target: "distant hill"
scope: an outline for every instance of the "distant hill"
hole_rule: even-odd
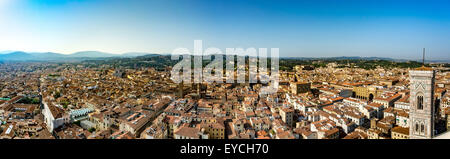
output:
[[[5,61],[24,61],[33,60],[35,57],[33,55],[23,52],[10,52],[12,53],[1,54],[0,56],[0,60]]]
[[[306,60],[365,60],[369,61],[376,60],[382,60],[398,62],[415,61],[422,62],[422,60],[420,59],[398,59],[382,57],[369,57],[351,56],[341,56],[337,57],[281,57],[281,59],[287,59]],[[450,59],[440,59],[438,60],[426,60],[427,63],[431,62],[432,63],[450,63]]]
[[[384,60],[393,61],[404,60],[402,59],[385,58],[383,57],[369,57],[351,56],[341,56],[339,57],[281,57],[284,59],[289,59],[306,60]]]
[[[51,52],[39,53],[16,51],[11,52],[9,51],[3,51],[5,52],[0,52],[0,61],[55,61],[78,61],[96,59],[112,58],[121,57],[134,57],[148,55],[152,53],[133,53],[115,54],[96,51],[88,51],[78,52],[71,54],[67,54],[55,53]]]
[[[103,52],[95,51],[86,51],[78,52],[70,54],[65,54],[50,52],[38,53],[34,52],[12,51],[0,51],[0,61],[47,61],[76,61],[105,59],[116,58],[148,56],[170,56],[170,54],[156,54],[141,52],[131,52],[120,54],[115,54]],[[341,56],[339,57],[281,57],[281,59],[307,60],[369,60],[367,61],[376,60],[382,60],[398,62],[415,61],[422,61],[420,60],[413,60],[397,59],[381,57],[371,57],[349,56]],[[449,63],[450,60],[441,59],[439,60],[426,60],[426,62],[439,63]]]
[[[122,54],[123,57],[133,57],[142,56],[149,55],[149,53],[137,52],[130,52]]]
[[[119,54],[115,54],[107,53],[96,51],[85,51],[81,52],[77,52],[72,54],[66,55],[69,57],[96,57],[94,58],[103,57],[118,57],[122,56]]]
[[[39,58],[46,58],[44,59],[51,58],[63,58],[67,57],[66,55],[57,53],[47,52],[45,53],[27,53],[34,57]]]

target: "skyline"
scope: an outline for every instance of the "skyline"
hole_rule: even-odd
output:
[[[63,1],[47,0],[36,1],[24,0],[0,0],[0,51],[11,50],[30,52],[43,52],[72,53],[82,51],[99,51],[111,53],[139,52],[158,53],[170,53],[174,48],[183,47],[192,49],[194,40],[203,40],[204,48],[215,47],[220,49],[241,47],[270,48],[280,48],[280,57],[333,57],[342,56],[385,57],[400,59],[422,59],[422,48],[427,48],[427,60],[450,60],[450,30],[450,13],[445,1],[347,1],[343,3],[324,0],[311,2],[273,1],[265,1],[256,3],[233,1],[142,1],[90,0]]]

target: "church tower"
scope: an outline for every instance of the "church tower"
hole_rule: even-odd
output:
[[[179,94],[177,94],[179,98],[184,98],[184,83],[182,80],[180,84],[179,82],[178,93]]]
[[[428,67],[423,66],[409,71],[410,79],[410,128],[409,133],[411,139],[431,139],[434,135],[434,102],[434,94],[435,72],[433,69]]]

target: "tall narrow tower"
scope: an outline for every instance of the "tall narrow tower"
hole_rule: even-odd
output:
[[[178,93],[179,94],[177,94],[179,98],[184,98],[184,83],[182,80],[180,84],[179,82],[179,85],[178,90],[179,88]]]
[[[434,133],[434,106],[433,101],[434,97],[434,93],[435,71],[431,68],[427,67],[423,66],[409,71],[410,79],[410,139],[429,139],[433,137]]]

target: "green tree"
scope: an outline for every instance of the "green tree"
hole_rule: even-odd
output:
[[[89,132],[92,133],[96,130],[95,128],[92,128],[88,129]]]

